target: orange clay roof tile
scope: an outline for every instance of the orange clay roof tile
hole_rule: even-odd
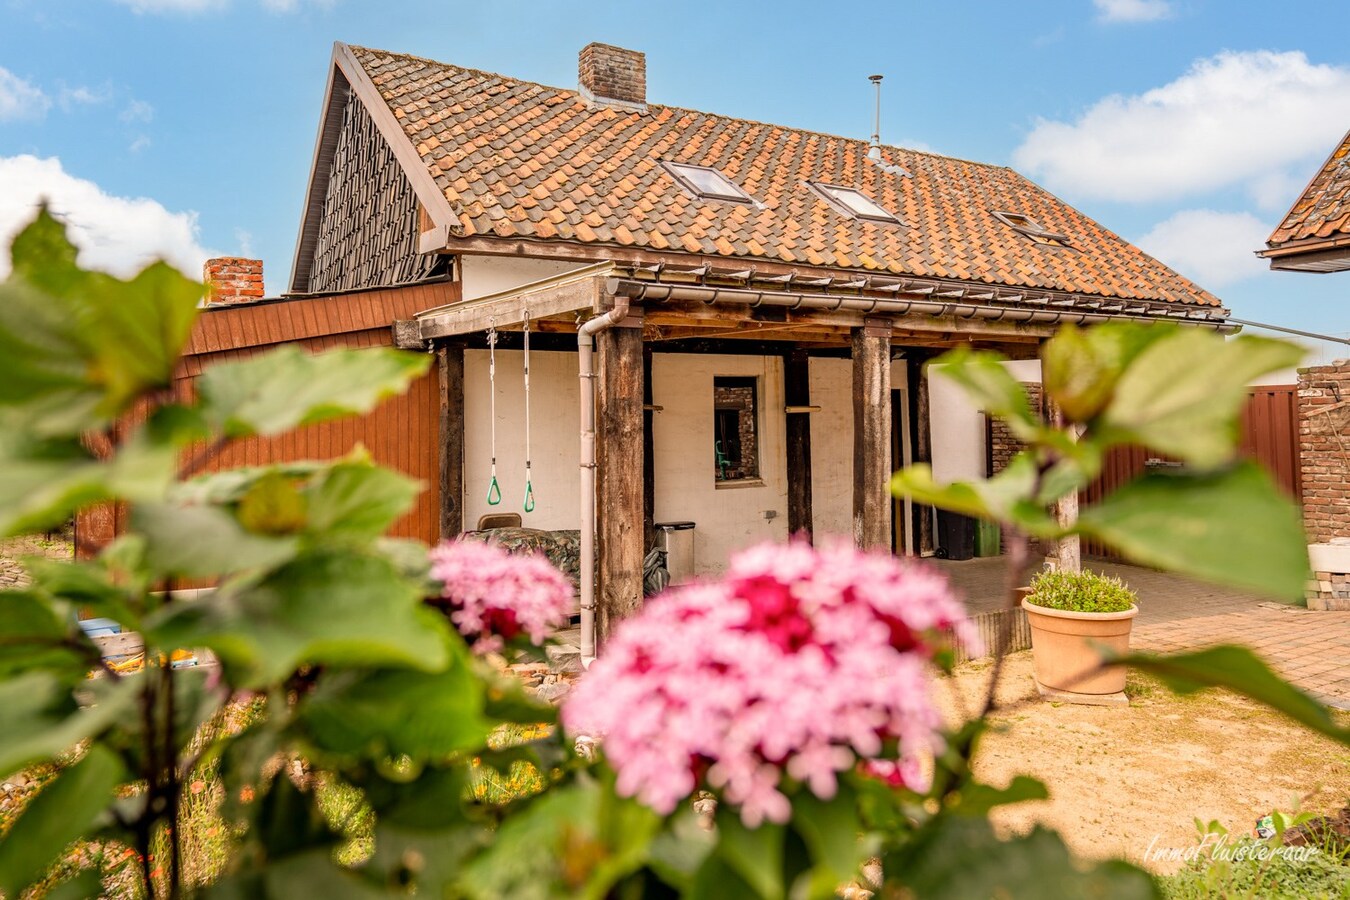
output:
[[[653,104],[645,112],[590,106],[575,92],[389,52],[350,47],[449,201],[460,204],[465,236],[517,236],[719,256],[732,266],[760,259],[916,276],[957,277],[971,282],[1218,307],[1215,297],[1010,169],[894,147],[882,147],[883,160],[910,174],[891,173],[867,158],[868,142]],[[694,198],[662,167],[661,159],[712,167],[740,184],[757,203],[748,205]],[[1350,228],[1350,163],[1341,163],[1338,202],[1313,201],[1303,217],[1297,205],[1282,228],[1292,235]],[[821,181],[857,189],[905,222],[886,226],[845,216],[810,190],[807,181]],[[994,217],[993,211],[1018,212],[1069,238],[1072,249],[1042,245]]]
[[[1268,240],[1268,246],[1273,248],[1289,243],[1350,233],[1350,133],[1347,133]]]

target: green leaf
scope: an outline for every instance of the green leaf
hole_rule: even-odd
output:
[[[1143,900],[1160,896],[1147,873],[1124,862],[1113,861],[1087,866],[1074,859],[1057,834],[1039,826],[1027,835],[1004,841],[998,839],[987,819],[981,817],[939,816],[921,829],[902,851],[883,857],[882,865],[886,879],[885,896],[898,895],[902,887],[917,898],[938,900],[983,897],[1036,900],[1043,898],[1090,898],[1094,900]]]
[[[1111,545],[1132,561],[1288,600],[1302,595],[1308,568],[1305,539],[1297,509],[1257,463],[1246,461],[1224,471],[1206,473],[1147,474],[1112,493],[1099,503],[1081,509],[1076,530]]]
[[[1259,376],[1297,365],[1304,354],[1301,348],[1289,342],[1249,336],[1227,339],[1218,334],[1191,328],[1179,329],[1152,342],[1137,355],[1116,385],[1114,396],[1100,417],[1103,430],[1115,442],[1140,444],[1184,460],[1200,468],[1211,468],[1229,461],[1236,452],[1241,412],[1248,396],[1247,386]]]
[[[660,816],[636,802],[617,797],[611,785],[604,787],[586,778],[538,796],[503,822],[492,845],[463,868],[461,889],[466,896],[488,900],[510,897],[514,900],[546,900],[557,897],[598,899],[607,897],[612,886],[642,865],[651,841],[660,825]]]
[[[246,530],[257,534],[277,536],[296,533],[304,528],[307,520],[305,496],[299,491],[293,481],[272,469],[253,483],[240,499],[236,513],[238,521]]]
[[[44,209],[13,243],[11,276],[0,288],[0,406],[43,434],[71,436],[111,421],[148,390],[171,385],[174,365],[189,334],[204,289],[163,263],[153,264],[129,282],[79,268],[63,225]]]
[[[0,734],[5,738],[0,744],[0,776],[7,775],[33,763],[51,760],[86,738],[96,735],[121,718],[133,705],[140,677],[125,677],[111,684],[94,682],[99,694],[98,702],[82,710],[75,704],[69,685],[50,672],[33,671],[0,681]]]
[[[0,843],[0,893],[17,898],[23,888],[41,878],[67,845],[83,835],[106,808],[126,774],[120,761],[111,751],[97,743],[92,745],[78,762],[64,770],[35,797],[18,818]]]
[[[743,878],[763,900],[773,900],[784,896],[785,886],[783,882],[784,850],[787,827],[773,823],[764,823],[753,829],[747,827],[740,818],[739,812],[722,803],[718,807],[716,818],[718,844],[715,852],[726,864]]]
[[[484,747],[494,724],[484,716],[482,683],[472,675],[461,655],[452,655],[449,668],[433,673],[381,669],[367,674],[348,673],[326,680],[302,705],[299,718],[313,744],[327,752],[345,756],[373,758],[406,756],[418,763]]]
[[[307,491],[309,506],[309,531],[317,535],[373,538],[384,534],[395,521],[412,507],[421,488],[419,483],[390,470],[362,462],[343,461],[336,464],[317,478]]]
[[[267,569],[285,562],[296,555],[299,541],[294,537],[276,537],[253,534],[245,530],[235,518],[223,510],[207,506],[176,506],[162,503],[137,505],[132,511],[132,527],[146,537],[145,564],[158,574],[195,578],[211,577],[255,569]]]
[[[1136,357],[1154,341],[1176,332],[1177,326],[1112,323],[1083,329],[1067,324],[1043,345],[1041,354],[1042,380],[1046,393],[1058,406],[1069,423],[1087,423],[1111,401],[1119,379]]]
[[[341,350],[312,355],[289,345],[236,362],[217,365],[203,373],[196,382],[201,410],[217,429],[229,436],[276,435],[303,425],[370,411],[384,399],[403,392],[414,379],[425,373],[430,363],[429,356],[385,349]]]
[[[1222,687],[1238,692],[1283,713],[1297,722],[1350,747],[1350,728],[1340,726],[1329,709],[1277,675],[1247,647],[1220,645],[1193,652],[1173,655],[1156,655],[1137,653],[1115,656],[1111,659],[1158,676],[1175,692],[1189,694],[1210,687]]]
[[[68,681],[80,678],[88,669],[88,655],[67,644],[68,639],[74,639],[65,620],[45,597],[33,591],[0,591],[0,677],[7,677],[26,670],[40,668],[52,672],[63,672]]]
[[[1005,356],[988,351],[975,351],[963,345],[942,355],[931,364],[930,372],[951,379],[961,386],[979,408],[1004,420],[1016,436],[1023,440],[1029,440],[1039,431],[1041,423],[1031,409],[1026,387],[1013,376],[1004,365]]]
[[[1034,778],[1017,774],[1006,787],[1000,788],[977,782],[966,783],[949,800],[949,806],[953,811],[963,815],[984,816],[994,807],[1024,802],[1049,799],[1049,793],[1044,783]]]
[[[1024,451],[1015,456],[1004,470],[990,479],[939,485],[933,481],[931,469],[927,464],[915,464],[895,474],[890,485],[895,494],[909,497],[915,501],[970,516],[1015,524],[1025,532],[1043,538],[1053,538],[1060,534],[1059,526],[1042,505],[1036,502],[1036,463],[1030,452]]]
[[[301,664],[326,663],[345,666],[390,665],[436,672],[447,664],[445,618],[422,604],[420,589],[401,576],[388,560],[350,548],[306,551],[255,582],[222,585],[216,592],[174,612],[167,621],[155,624],[146,638],[158,646],[206,647],[213,651],[243,687],[253,688],[278,682]]]
[[[793,797],[792,826],[802,837],[810,851],[814,880],[826,886],[825,900],[834,896],[836,887],[857,877],[868,853],[860,837],[864,829],[859,816],[858,798],[846,782],[840,782],[836,796],[828,801],[821,800],[809,791],[803,791]]]

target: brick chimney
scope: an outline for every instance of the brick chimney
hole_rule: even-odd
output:
[[[237,257],[211,258],[204,263],[203,279],[208,289],[207,302],[214,304],[232,304],[251,303],[264,297],[263,261]]]
[[[579,79],[580,91],[585,99],[595,104],[646,111],[646,78],[644,53],[601,43],[593,42],[582,49],[579,58]]]

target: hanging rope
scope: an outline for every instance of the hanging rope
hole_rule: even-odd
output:
[[[528,311],[526,309],[523,320],[524,396],[525,469],[525,491],[523,508],[526,513],[532,512],[536,508],[531,476],[530,421],[530,378],[529,373],[530,351],[530,324]]]
[[[491,478],[487,496],[487,505],[494,506],[500,504],[502,496],[498,482],[496,468],[496,462],[495,367],[495,347],[497,340],[497,334],[495,328],[495,320],[492,320],[487,337],[489,352],[490,415]]]

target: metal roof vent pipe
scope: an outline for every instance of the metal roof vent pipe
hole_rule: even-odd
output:
[[[869,81],[875,86],[875,104],[874,127],[867,157],[875,161],[881,161],[880,142],[881,85],[884,76],[880,74],[874,74],[869,76]]]

